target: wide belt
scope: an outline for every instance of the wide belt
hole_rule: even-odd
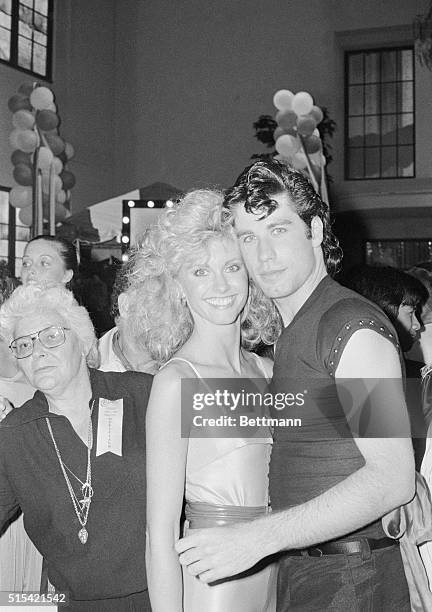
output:
[[[322,544],[305,549],[295,549],[284,552],[284,555],[293,556],[306,556],[319,557],[327,555],[340,554],[350,555],[357,554],[369,553],[374,550],[382,549],[397,545],[399,544],[397,540],[388,537],[379,539],[362,538],[354,541],[335,541]]]
[[[185,509],[185,516],[188,523],[188,528],[193,529],[222,526],[255,519],[268,513],[270,509],[266,506],[251,507],[245,506],[216,505],[199,502],[187,502]]]

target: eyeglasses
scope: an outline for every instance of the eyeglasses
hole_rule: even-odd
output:
[[[61,346],[65,341],[65,330],[69,330],[70,328],[59,326],[50,326],[37,332],[14,339],[10,344],[9,347],[14,356],[18,359],[22,359],[32,355],[34,348],[34,344],[37,338],[44,348],[55,348]]]

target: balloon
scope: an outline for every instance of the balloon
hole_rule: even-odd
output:
[[[69,142],[66,142],[65,145],[65,153],[68,160],[72,159],[75,153],[74,148]]]
[[[57,194],[61,191],[62,191],[62,181],[59,175],[56,175],[53,177],[54,193]]]
[[[63,205],[66,201],[66,192],[62,189],[60,189],[56,194],[56,202]]]
[[[298,170],[301,170],[307,167],[307,162],[305,154],[301,151],[298,151],[292,159],[291,163],[294,168]]]
[[[36,117],[36,123],[41,130],[46,131],[52,130],[58,127],[59,122],[59,118],[57,114],[51,110],[44,109],[37,112]]]
[[[40,86],[42,87],[36,87],[32,92],[30,96],[30,101],[33,107],[38,110],[46,109],[53,102],[54,98],[52,91],[46,87]]]
[[[19,147],[18,138],[18,134],[22,131],[18,129],[15,129],[10,133],[9,138],[9,142],[12,147],[16,149],[20,148]]]
[[[24,186],[31,186],[33,183],[33,175],[31,167],[23,164],[19,164],[14,167],[13,176],[15,180],[19,185]]]
[[[39,168],[46,171],[48,170],[54,158],[53,152],[49,148],[45,146],[41,146],[39,149],[38,158],[37,164]]]
[[[31,94],[33,90],[34,86],[32,82],[24,82],[19,86],[18,91],[20,93],[27,97],[29,97]]]
[[[305,149],[308,154],[312,154],[316,153],[321,150],[321,139],[316,136],[312,135],[307,138],[304,139],[304,147]]]
[[[291,109],[292,101],[295,95],[291,91],[283,89],[278,91],[274,94],[273,101],[274,106],[280,111],[289,110]]]
[[[294,97],[292,101],[292,110],[299,116],[309,114],[313,107],[313,98],[309,93],[305,92],[298,92]]]
[[[284,134],[278,138],[275,144],[275,147],[278,153],[286,157],[290,157],[298,151],[300,147],[300,143],[297,138],[287,134]]]
[[[19,165],[17,164],[22,164],[26,165],[30,167],[32,166],[32,163],[30,154],[24,152],[18,149],[12,153],[11,157],[11,161],[14,166]]]
[[[316,123],[314,118],[308,115],[306,116],[302,116],[298,118],[297,123],[297,129],[299,133],[303,136],[307,137],[312,135],[316,127]]]
[[[35,123],[35,119],[33,113],[27,110],[22,109],[17,111],[13,114],[12,121],[14,127],[22,130],[27,129],[32,129]]]
[[[57,203],[55,209],[55,222],[58,223],[63,221],[67,218],[68,214],[69,211],[61,204]]]
[[[27,226],[31,226],[33,218],[32,207],[28,207],[26,208],[22,208],[19,212],[18,217],[22,224]]]
[[[276,115],[276,120],[279,126],[286,130],[291,130],[296,124],[297,119],[297,115],[291,110],[285,111],[279,111]]]
[[[12,206],[16,208],[23,208],[31,206],[32,202],[32,188],[28,186],[18,186],[12,188],[9,194],[9,201]]]
[[[63,170],[60,174],[60,179],[61,177],[63,183],[63,187],[65,190],[72,189],[75,184],[76,181],[75,176],[72,172],[65,170]]]
[[[60,174],[63,169],[63,164],[59,157],[54,157],[52,162],[53,170],[56,174]]]
[[[63,139],[59,136],[55,134],[45,134],[45,137],[48,144],[52,151],[55,156],[60,156],[60,154],[64,152],[65,146]]]
[[[19,130],[16,137],[17,148],[27,153],[31,153],[35,151],[39,143],[38,134],[32,130]]]
[[[55,103],[53,102],[46,107],[46,109],[54,112],[55,114],[57,111],[57,107]]]
[[[323,113],[320,107],[314,105],[311,110],[310,113],[315,120],[317,125],[318,124],[323,120]]]
[[[274,130],[273,137],[274,141],[276,141],[279,137],[285,133],[282,127],[278,127]]]
[[[21,94],[16,94],[9,98],[8,103],[9,110],[14,113],[18,111],[23,109],[28,110],[32,110],[31,104],[27,96]]]

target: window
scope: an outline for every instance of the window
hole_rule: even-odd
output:
[[[0,0],[0,61],[7,63],[26,72],[49,79],[51,78],[52,15],[53,0]]]
[[[9,205],[9,189],[0,186],[0,261],[7,261],[12,275],[19,276],[21,268],[21,263],[24,250],[26,244],[30,238],[30,227],[23,225],[19,219],[19,210]]]
[[[414,54],[412,45],[398,48],[371,49],[359,51],[346,51],[345,58],[345,175],[346,180],[398,178],[409,178],[415,176],[415,127],[414,104]]]

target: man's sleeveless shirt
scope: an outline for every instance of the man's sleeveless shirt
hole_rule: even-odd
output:
[[[344,349],[352,334],[361,329],[372,329],[392,342],[399,351],[396,334],[389,320],[380,308],[358,294],[340,285],[327,275],[320,283],[290,323],[284,330],[277,344],[272,385],[273,394],[291,392],[305,392],[306,403],[313,398],[316,409],[305,425],[297,430],[290,427],[276,426],[274,433],[274,442],[270,467],[270,497],[272,508],[276,511],[303,503],[321,494],[346,478],[364,465],[364,459],[353,439],[337,394],[334,374]],[[355,533],[371,537],[383,537],[381,522],[377,521]],[[302,406],[295,406],[289,410],[295,416],[302,417]],[[287,411],[272,410],[272,417],[285,417]]]

